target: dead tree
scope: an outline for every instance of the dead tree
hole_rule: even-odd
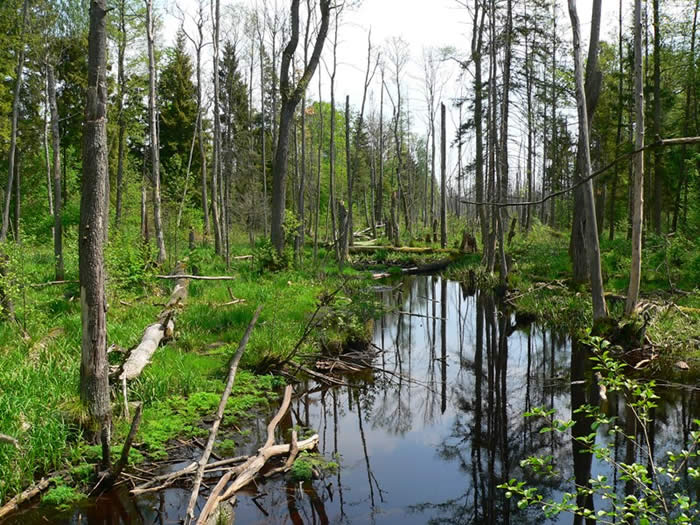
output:
[[[167,257],[164,239],[164,235],[161,217],[160,165],[159,138],[157,115],[156,66],[155,57],[155,45],[154,38],[155,26],[153,16],[153,0],[144,0],[146,4],[146,23],[148,50],[149,78],[149,130],[151,161],[151,180],[153,187],[154,224],[158,251],[158,263],[164,263]]]
[[[579,123],[579,132],[583,146],[583,156],[582,173],[583,177],[588,179],[584,187],[586,219],[586,229],[585,227],[587,253],[589,261],[594,319],[598,320],[607,317],[607,309],[604,294],[600,257],[600,253],[592,181],[590,177],[591,167],[586,97],[584,82],[583,63],[581,49],[580,26],[576,8],[575,0],[569,0],[569,8],[573,35],[576,95]]]
[[[273,197],[271,231],[271,242],[279,254],[283,253],[285,240],[283,227],[286,197],[287,162],[289,151],[289,137],[296,108],[318,65],[328,30],[330,17],[330,0],[320,0],[321,23],[311,58],[297,84],[293,86],[290,80],[290,66],[299,41],[299,0],[292,0],[291,11],[291,37],[284,50],[281,65],[280,88],[282,106],[280,114],[278,143],[273,166]]]
[[[634,156],[634,182],[632,196],[633,217],[632,224],[632,256],[629,285],[625,310],[627,315],[632,314],[636,308],[639,294],[641,275],[643,212],[644,152],[640,151],[644,146],[644,103],[642,53],[642,27],[641,0],[635,0],[634,9],[634,104],[636,112],[635,129],[635,150],[639,152]]]
[[[59,117],[58,108],[56,98],[56,86],[53,64],[47,64],[47,75],[48,95],[51,117],[51,124],[53,159],[52,173],[53,189],[54,233],[55,280],[64,280],[64,269],[62,243],[62,203],[61,180],[60,140]]]

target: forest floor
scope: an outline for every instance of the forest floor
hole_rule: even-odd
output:
[[[244,354],[221,429],[245,429],[246,421],[275,400],[286,378],[271,374],[289,359],[299,360],[325,352],[337,352],[350,342],[363,340],[371,335],[371,321],[381,312],[371,288],[382,282],[370,279],[376,273],[400,274],[402,268],[427,265],[453,258],[451,266],[442,272],[447,278],[486,285],[496,285],[483,271],[479,254],[399,253],[386,250],[355,255],[341,271],[333,261],[333,254],[322,248],[315,263],[310,249],[296,268],[272,272],[264,268],[278,263],[267,244],[255,249],[255,260],[234,260],[229,271],[209,247],[186,252],[188,270],[199,275],[232,275],[233,281],[190,281],[188,301],[176,319],[175,336],[159,349],[140,377],[129,384],[129,402],[143,402],[143,420],[130,458],[134,461],[167,459],[175,440],[196,440],[209,432],[205,420],[215,412],[226,378],[227,364],[258,305],[264,309]],[[26,243],[11,257],[17,323],[0,323],[0,432],[17,438],[19,448],[0,443],[0,504],[45,474],[69,469],[64,481],[43,496],[45,501],[59,504],[81,496],[73,487],[87,488],[99,456],[99,448],[91,444],[86,415],[78,397],[80,350],[80,307],[75,254],[66,260],[68,285],[34,287],[29,285],[51,281],[53,261],[50,247]],[[700,355],[700,246],[684,239],[648,239],[644,255],[642,294],[645,303],[646,335],[671,363],[683,360],[691,369],[679,381],[699,376]],[[514,262],[506,299],[516,310],[575,333],[592,324],[590,296],[584,287],[572,285],[567,236],[537,225],[527,236],[517,233],[508,251]],[[174,282],[156,279],[157,269],[143,262],[152,259],[135,239],[114,238],[112,244],[121,248],[108,251],[108,341],[112,348],[110,363],[117,366],[140,340],[145,328],[156,320]],[[623,305],[618,296],[626,293],[629,257],[624,239],[600,244],[611,315],[621,319]],[[114,444],[122,443],[129,427],[119,387],[114,390]],[[232,453],[234,433],[222,431],[216,450],[223,456]],[[251,255],[250,247],[243,243],[233,246],[232,255]],[[315,326],[307,338],[302,337],[311,323]],[[231,305],[232,297],[245,301]]]

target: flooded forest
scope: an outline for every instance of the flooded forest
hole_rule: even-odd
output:
[[[700,524],[700,154],[698,0],[28,0],[0,1],[0,524],[526,524]]]

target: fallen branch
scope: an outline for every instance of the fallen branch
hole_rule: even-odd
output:
[[[139,495],[147,493],[157,492],[170,486],[177,480],[190,474],[194,474],[197,470],[198,462],[193,461],[192,463],[177,471],[164,474],[154,477],[148,481],[132,489],[130,493],[134,495]],[[220,470],[224,467],[236,463],[240,463],[249,459],[249,456],[239,456],[208,464],[205,468],[205,473]]]
[[[237,278],[234,276],[208,276],[186,275],[156,275],[155,277],[159,279],[164,279],[168,280],[177,279],[199,280],[210,281],[219,281],[234,280]]]
[[[39,288],[43,287],[59,285],[73,284],[77,284],[80,282],[76,280],[55,280],[57,281],[52,281],[41,283],[29,284],[28,286],[32,288]]]
[[[199,493],[205,467],[209,460],[216,438],[217,433],[234,383],[237,370],[241,357],[256,323],[263,307],[259,306],[255,312],[247,328],[236,352],[232,358],[229,367],[229,372],[225,389],[221,397],[216,416],[211,428],[206,446],[199,460],[193,488],[187,511],[186,523],[191,522],[194,518],[194,509]]]
[[[15,448],[19,450],[20,448],[19,442],[14,438],[10,436],[4,434],[0,434],[0,443],[5,443],[13,445]]]
[[[404,315],[429,319],[434,320],[446,321],[448,319],[441,317],[436,317],[412,312],[402,311],[398,311],[398,314]]]
[[[61,477],[66,473],[66,471],[62,471],[49,478],[42,478],[41,480],[24,491],[11,499],[4,505],[0,509],[0,520],[1,520],[11,513],[18,510],[21,504],[32,499],[37,496],[48,488],[52,482]]]
[[[259,450],[257,455],[252,457],[243,464],[233,469],[223,476],[212,490],[208,499],[197,521],[197,525],[203,525],[207,523],[210,515],[214,512],[220,503],[234,496],[236,492],[251,482],[270,457],[277,455],[275,449],[280,447],[284,450],[290,450],[286,445],[274,447],[274,433],[277,426],[289,408],[292,394],[292,385],[287,385],[282,403],[277,413],[269,423],[267,429],[267,438],[265,443]],[[223,494],[222,493],[235,474],[236,478]],[[189,514],[186,523],[190,523]]]
[[[383,245],[357,245],[349,247],[350,253],[361,253],[381,251],[386,251],[402,253],[426,254],[439,253],[457,253],[456,250],[446,248],[420,247],[398,247]]]

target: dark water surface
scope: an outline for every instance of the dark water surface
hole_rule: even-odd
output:
[[[315,429],[320,436],[319,450],[329,458],[338,457],[340,473],[311,483],[296,484],[280,478],[249,487],[237,497],[236,524],[290,523],[294,524],[353,523],[399,524],[448,523],[547,523],[538,510],[519,511],[496,485],[511,478],[526,479],[519,461],[532,454],[553,456],[558,476],[538,486],[544,493],[554,497],[593,476],[605,473],[622,493],[624,485],[608,466],[591,460],[589,455],[574,453],[570,440],[560,435],[540,434],[541,423],[522,415],[533,407],[555,408],[562,419],[572,418],[572,406],[601,403],[585,353],[572,345],[565,331],[557,332],[531,324],[516,325],[516,316],[501,309],[492,295],[432,276],[406,277],[397,287],[380,292],[384,302],[397,309],[376,323],[374,344],[385,351],[376,358],[376,365],[389,371],[365,379],[349,378],[358,386],[324,389],[309,383],[307,393],[300,392],[283,427],[298,425]],[[36,506],[15,517],[12,523],[159,524],[178,523],[184,516],[190,489],[171,488],[160,494],[133,499],[124,487],[59,517]],[[657,457],[687,447],[692,419],[700,417],[699,398],[695,390],[677,389],[662,391],[650,433]],[[248,449],[236,452],[247,453],[263,442],[268,415],[256,422]],[[603,409],[624,421],[627,415],[622,400],[610,396]],[[613,450],[621,462],[625,458],[626,445],[620,441]],[[573,431],[590,434],[590,426],[581,420]],[[598,442],[608,439],[605,428],[598,429]],[[552,523],[572,523],[572,517],[567,514]],[[593,501],[596,511],[604,503]]]

